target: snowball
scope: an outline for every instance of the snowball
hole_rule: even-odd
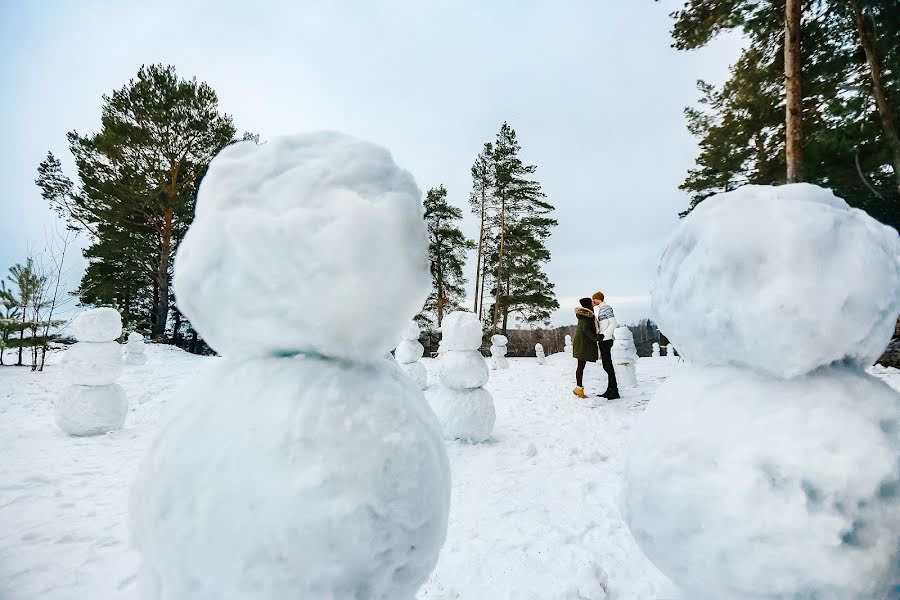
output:
[[[72,436],[88,436],[102,434],[122,428],[126,418],[128,405],[126,393],[118,384],[97,386],[72,385],[63,389],[55,404],[55,420],[60,429]]]
[[[446,533],[450,494],[449,464],[436,421],[417,386],[386,360],[364,364],[298,355],[292,358],[216,361],[178,393],[183,410],[149,449],[130,497],[134,540],[143,557],[142,578],[149,598],[175,600],[322,598],[393,598],[411,600],[435,564]]]
[[[407,326],[402,335],[401,339],[406,340],[411,340],[418,341],[420,334],[420,329],[418,325],[415,321],[411,321]]]
[[[398,364],[402,371],[416,383],[422,391],[428,388],[428,377],[427,370],[423,364],[417,361],[412,363]]]
[[[844,359],[861,366],[868,366],[880,355],[893,333],[900,306],[900,239],[895,231],[835,197],[831,191],[807,184],[777,186],[748,186],[706,199],[684,220],[669,241],[662,258],[652,296],[652,306],[662,331],[694,362],[713,365],[731,364],[757,368],[780,377],[793,377]]]
[[[444,438],[448,440],[460,440],[477,443],[489,440],[496,418],[492,396],[483,388],[456,390],[442,385],[431,388],[426,395],[442,427]]]
[[[440,379],[443,385],[456,389],[471,389],[481,387],[489,381],[489,370],[486,362],[479,350],[469,350],[467,351],[448,351],[441,354],[438,362],[440,371]]]
[[[476,350],[482,346],[482,325],[477,316],[473,313],[466,311],[455,311],[443,319],[441,326],[442,339],[440,345],[440,351],[455,350]]]
[[[139,343],[143,347],[144,336],[138,332],[134,331],[129,333],[127,340],[129,344],[135,344]]]
[[[67,349],[63,354],[61,361],[65,378],[69,383],[81,386],[100,386],[114,383],[122,373],[122,346],[113,340],[105,342],[78,342]]]
[[[276,138],[262,146],[247,142],[229,145],[213,159],[198,192],[195,218],[176,255],[173,285],[179,308],[211,346],[223,355],[289,355],[301,352],[368,361],[379,360],[422,305],[430,287],[426,237],[420,193],[411,175],[397,167],[387,149],[332,131]],[[365,302],[364,317],[349,306],[362,298]],[[348,327],[348,314],[353,315],[354,325]]]
[[[146,364],[147,358],[146,354],[142,351],[140,352],[136,352],[128,351],[124,356],[123,360],[124,364],[131,365],[142,365]]]
[[[80,342],[109,342],[118,339],[122,333],[122,323],[120,314],[115,308],[107,307],[85,310],[76,316],[72,324],[74,337]]]
[[[405,364],[416,362],[422,357],[425,348],[418,341],[405,339],[400,342],[395,351],[395,357],[398,363]]]
[[[497,346],[506,346],[508,342],[508,338],[506,336],[497,334],[491,337],[491,341],[492,345]]]
[[[688,598],[812,598],[832,600],[888,598],[897,580],[900,537],[900,394],[875,378],[842,366],[822,369],[813,374],[786,381],[740,368],[689,368],[678,372],[662,387],[633,432],[626,466],[624,512],[634,537],[650,559],[684,589]]]

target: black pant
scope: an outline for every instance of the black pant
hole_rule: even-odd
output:
[[[578,387],[583,387],[583,375],[585,367],[587,363],[587,360],[577,359],[576,379],[576,383]]]
[[[600,355],[602,362],[602,366],[608,377],[608,385],[606,393],[613,392],[618,393],[617,382],[611,355],[611,349],[613,344],[613,340],[604,340],[599,342]]]

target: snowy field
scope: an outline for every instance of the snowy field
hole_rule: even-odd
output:
[[[640,359],[638,367],[639,388],[625,391],[620,401],[580,400],[572,395],[573,363],[567,356],[554,355],[541,367],[532,359],[510,359],[511,369],[492,372],[488,388],[494,397],[498,416],[492,442],[478,445],[448,443],[453,480],[449,533],[436,569],[419,594],[419,599],[641,600],[681,598],[674,586],[643,557],[622,520],[618,507],[625,447],[629,430],[662,381],[682,366],[666,359]],[[218,359],[189,355],[169,346],[149,345],[147,366],[127,367],[120,381],[132,402],[125,429],[105,436],[80,439],[66,436],[53,424],[53,397],[64,385],[55,354],[43,375],[21,368],[0,368],[0,596],[3,600],[136,598],[138,556],[131,547],[127,517],[128,490],[145,449],[172,407],[173,390],[202,364]],[[594,395],[606,387],[602,370],[588,368],[587,391]],[[870,371],[900,389],[900,371],[875,368]],[[431,375],[436,363],[425,361]]]

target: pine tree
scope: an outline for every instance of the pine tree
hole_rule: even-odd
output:
[[[489,221],[489,213],[492,207],[493,173],[493,146],[489,141],[476,159],[471,169],[473,182],[469,200],[471,209],[479,220],[479,231],[477,244],[475,278],[474,305],[473,310],[481,320],[483,306],[485,271],[484,266],[486,251],[487,235],[486,226]]]
[[[459,309],[465,295],[463,269],[467,250],[472,249],[475,245],[463,235],[457,223],[462,219],[462,210],[448,203],[446,189],[441,185],[436,188],[429,189],[424,202],[425,210],[425,218],[429,239],[429,257],[433,288],[426,302],[424,312],[434,316],[434,321],[425,316],[427,323],[435,322],[439,329],[444,316],[451,311]]]
[[[9,347],[10,336],[19,331],[23,331],[25,326],[20,324],[20,319],[19,302],[11,290],[7,288],[5,280],[0,280],[0,308],[2,308],[2,316],[0,316],[0,365],[4,365],[4,349]]]
[[[81,286],[81,300],[86,303],[115,303],[128,318],[134,312],[149,309],[152,335],[166,334],[171,304],[170,282],[173,255],[192,218],[196,191],[212,157],[235,137],[235,129],[230,116],[220,114],[215,92],[204,82],[180,79],[172,66],[144,65],[127,85],[103,98],[101,131],[88,137],[75,132],[68,133],[69,147],[75,157],[79,178],[77,188],[63,176],[58,161],[51,155],[40,165],[37,182],[49,203],[66,216],[71,227],[88,232],[93,242],[85,253],[90,262]]]
[[[556,221],[549,216],[553,208],[545,199],[540,183],[531,178],[538,167],[524,164],[519,155],[521,149],[514,130],[505,121],[496,137],[490,157],[493,168],[492,210],[487,215],[486,247],[490,250],[484,254],[483,273],[491,272],[493,304],[485,317],[490,319],[490,330],[495,333],[499,330],[506,334],[510,315],[516,315],[527,323],[545,323],[558,304],[553,293],[554,287],[541,268],[551,258],[545,244]]]

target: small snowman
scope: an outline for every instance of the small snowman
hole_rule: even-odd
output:
[[[120,429],[124,424],[128,407],[127,397],[123,389],[115,383],[122,371],[122,348],[116,340],[122,333],[121,317],[117,309],[106,307],[83,311],[73,321],[73,333],[78,342],[66,351],[62,360],[64,375],[70,385],[64,389],[58,398],[55,407],[56,424],[66,433],[76,436],[87,436],[101,434]]]
[[[652,358],[659,358],[660,356],[660,346],[658,342],[654,342],[652,345]]]
[[[668,344],[666,347],[666,357],[673,360],[677,359],[677,355],[673,344]]]
[[[664,383],[634,428],[626,460],[623,513],[636,541],[653,563],[682,588],[685,598],[745,600],[803,598],[830,600],[896,598],[900,579],[900,435],[900,393],[866,372],[892,336],[900,306],[900,239],[894,229],[884,226],[827,190],[807,183],[773,187],[751,185],[706,199],[677,227],[662,256],[652,294],[652,307],[657,321],[692,361]]]
[[[449,465],[438,422],[417,385],[384,356],[425,300],[430,284],[421,195],[411,174],[397,167],[387,149],[335,132],[278,137],[261,146],[248,141],[229,145],[213,159],[198,192],[195,217],[175,258],[173,285],[179,308],[222,358],[196,374],[173,404],[181,408],[149,448],[132,490],[130,512],[133,537],[141,557],[140,584],[145,600],[278,600],[300,598],[412,600],[435,565],[446,534],[450,494]],[[348,317],[347,301],[367,289],[366,318]]]
[[[636,371],[636,365],[638,358],[636,348],[633,341],[633,335],[631,331],[627,326],[619,327],[614,330],[614,341],[611,350],[611,355],[613,362],[617,383],[619,388],[625,388],[637,386]]]
[[[402,338],[395,351],[394,358],[403,371],[407,373],[419,386],[424,391],[427,387],[427,370],[420,360],[424,352],[424,348],[418,340],[420,332],[419,327],[415,321],[411,321],[403,333]]]
[[[535,350],[536,360],[538,365],[543,365],[545,362],[545,352],[542,344],[538,343],[535,346]]]
[[[479,349],[482,341],[481,323],[475,314],[467,311],[456,311],[447,316],[441,323],[442,338],[439,359],[439,385],[429,389],[427,397],[442,426],[444,437],[449,440],[461,440],[471,442],[483,442],[490,438],[496,418],[492,395],[483,387],[489,379],[489,368]]]
[[[567,355],[572,356],[573,354],[573,346],[572,339],[570,335],[565,335],[564,347],[564,351]]]
[[[129,333],[128,340],[125,347],[124,363],[128,365],[144,365],[146,361],[145,345],[143,335],[135,331]]]
[[[506,357],[508,338],[505,336],[497,334],[491,337],[491,345],[490,349],[491,357],[491,368],[496,369],[505,369],[509,367],[509,363]]]

